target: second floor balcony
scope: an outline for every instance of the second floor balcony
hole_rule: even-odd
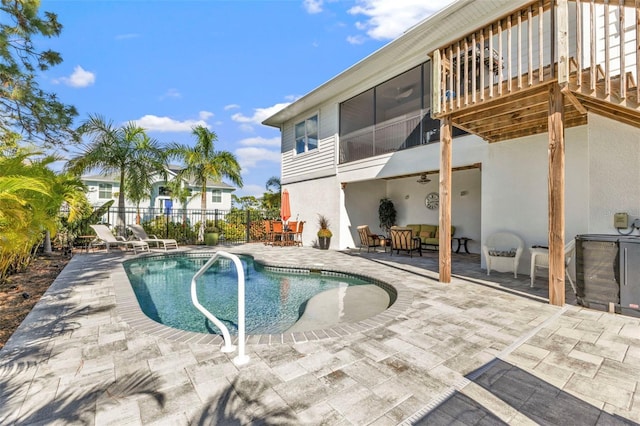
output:
[[[636,83],[640,66],[640,50],[636,47],[640,25],[640,10],[635,1],[573,0],[538,0],[439,48],[432,53],[433,69],[433,97],[431,101],[434,118],[451,117],[454,126],[493,142],[546,132],[547,128],[550,84],[560,84],[564,94],[564,127],[571,127],[586,124],[588,111],[640,127],[640,89]]]

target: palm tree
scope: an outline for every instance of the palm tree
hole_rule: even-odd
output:
[[[140,203],[144,200],[150,200],[153,181],[153,175],[157,174],[166,180],[167,175],[165,167],[165,160],[161,158],[161,163],[156,165],[152,164],[145,165],[144,162],[140,162],[135,166],[129,168],[129,172],[126,177],[124,190],[126,198],[136,205],[136,221],[138,221],[140,214]],[[158,143],[154,140],[143,134],[136,147],[137,151],[142,152],[159,149]],[[160,167],[160,169],[150,173],[148,168]],[[164,158],[164,152],[160,155]]]
[[[262,208],[271,212],[270,214],[275,211],[280,209],[281,199],[281,181],[277,176],[273,176],[266,181],[265,187],[267,191],[263,194],[262,201]]]
[[[182,219],[183,227],[187,222],[187,206],[189,201],[195,197],[191,190],[185,185],[181,179],[175,178],[167,183],[167,186],[170,192],[172,201],[173,200],[179,201],[182,207]]]
[[[81,181],[79,177],[66,173],[54,173],[48,166],[61,159],[50,155],[31,163],[35,166],[41,179],[48,183],[49,187],[49,192],[46,197],[41,197],[42,209],[46,214],[48,218],[46,222],[45,235],[44,250],[47,254],[51,252],[51,237],[57,233],[59,225],[58,220],[60,214],[60,210],[63,205],[67,205],[68,211],[67,222],[72,223],[80,219],[90,212],[91,208],[86,196],[86,185]]]
[[[272,176],[266,181],[265,186],[266,190],[270,192],[274,192],[279,194],[281,191],[281,179],[276,176]]]
[[[9,156],[0,153],[0,282],[9,270],[16,270],[30,261],[34,250],[42,242],[43,230],[47,238],[57,230],[59,212],[63,202],[70,206],[70,219],[74,219],[79,210],[87,204],[83,184],[76,179],[63,174],[57,174],[47,167],[56,160],[53,156],[38,157],[40,153],[18,149]]]
[[[166,170],[166,159],[161,146],[156,140],[148,137],[143,129],[131,122],[121,127],[115,127],[111,121],[106,121],[102,116],[91,116],[78,129],[81,134],[91,138],[91,143],[83,145],[82,153],[68,162],[66,166],[67,170],[76,175],[80,175],[94,169],[98,169],[102,175],[115,174],[119,176],[120,188],[118,199],[118,212],[117,227],[119,236],[125,233],[125,199],[127,192],[138,198],[136,186],[148,190],[151,186],[152,176],[157,173],[164,174]]]
[[[40,216],[42,212],[37,210],[42,204],[39,200],[48,197],[50,188],[48,182],[40,177],[36,168],[31,166],[30,157],[34,154],[21,151],[10,157],[0,155],[0,282],[2,282],[8,271],[18,269],[19,265],[27,263],[33,246],[40,243],[43,229],[42,222]]]
[[[220,182],[224,176],[241,188],[243,184],[241,174],[241,168],[234,154],[227,151],[215,151],[216,133],[201,125],[193,128],[192,133],[196,138],[196,144],[192,147],[187,145],[177,144],[172,145],[168,152],[170,157],[177,158],[185,165],[177,174],[176,179],[182,181],[195,181],[200,188],[201,206],[201,220],[198,238],[202,241],[204,237],[205,219],[207,199],[207,181]]]

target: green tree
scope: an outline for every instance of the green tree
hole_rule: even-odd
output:
[[[67,215],[66,220],[69,224],[79,220],[92,210],[86,196],[86,185],[76,176],[66,173],[54,173],[49,167],[53,162],[61,160],[58,157],[49,155],[31,163],[40,178],[49,185],[49,190],[47,196],[40,196],[41,208],[46,215],[44,252],[51,253],[51,237],[56,235],[60,226],[59,219],[61,207],[66,205]]]
[[[265,185],[267,191],[270,192],[274,192],[279,194],[281,191],[281,179],[276,176],[271,176],[267,181]]]
[[[166,184],[171,194],[171,199],[179,201],[182,207],[183,215],[182,222],[186,223],[187,219],[187,215],[186,211],[188,202],[195,197],[191,190],[182,180],[178,178],[174,178]]]
[[[243,185],[241,174],[241,168],[234,154],[227,151],[215,151],[216,133],[203,126],[197,126],[192,129],[192,133],[196,138],[196,143],[193,147],[181,144],[173,144],[168,152],[170,157],[179,159],[185,167],[177,173],[176,178],[185,181],[195,181],[200,190],[201,204],[201,217],[205,218],[207,201],[207,181],[219,182],[226,177],[239,187]],[[201,220],[198,235],[200,241],[204,240],[204,231],[205,221]]]
[[[279,210],[281,202],[281,182],[279,178],[274,176],[267,180],[265,186],[267,191],[263,194],[262,201],[262,208],[269,211]]]
[[[43,236],[48,232],[54,235],[57,229],[60,208],[65,202],[69,206],[70,217],[73,221],[79,212],[87,203],[84,194],[84,185],[76,179],[64,174],[57,174],[47,167],[56,159],[50,156],[39,158],[39,153],[18,149],[13,156],[0,155],[0,282],[11,270],[17,270],[29,263],[35,250],[43,240]]]
[[[238,204],[240,209],[244,210],[248,209],[253,208],[257,205],[258,205],[258,201],[255,196],[247,196],[239,197],[234,194],[233,193],[232,198],[234,204]]]
[[[152,176],[159,173],[163,176],[166,172],[166,158],[160,144],[154,139],[148,138],[143,129],[131,122],[121,127],[115,127],[111,121],[107,121],[101,116],[91,116],[79,128],[80,133],[89,137],[91,142],[82,146],[82,152],[67,163],[66,170],[76,175],[80,175],[96,168],[103,175],[115,174],[119,176],[120,188],[118,199],[118,208],[117,231],[119,235],[123,235],[126,227],[125,218],[125,200],[127,192],[136,198],[140,197],[138,188],[133,188],[138,186],[145,190],[150,189]]]
[[[31,37],[57,37],[61,33],[62,27],[54,13],[44,12],[44,17],[38,16],[40,1],[34,0],[2,0],[0,4],[0,146],[15,148],[22,134],[32,141],[39,140],[46,146],[60,145],[77,139],[77,135],[71,128],[73,120],[77,114],[76,107],[65,105],[59,101],[56,94],[41,90],[36,79],[36,74],[62,62],[60,53],[50,50],[37,51]]]
[[[161,153],[159,159],[154,160],[150,158],[149,164],[145,164],[144,158],[132,164],[125,178],[125,197],[135,204],[137,217],[140,218],[140,203],[145,200],[150,200],[155,176],[166,180],[167,175],[165,167],[164,153]],[[140,152],[146,153],[150,151],[155,155],[158,150],[161,150],[159,143],[147,135],[143,133],[140,138],[136,143],[136,149]],[[131,134],[137,133],[141,129],[137,128],[136,130],[131,130]],[[150,171],[146,167],[151,167]]]

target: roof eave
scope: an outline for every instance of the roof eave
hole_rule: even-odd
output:
[[[449,5],[412,27],[403,34],[347,69],[273,115],[264,120],[262,124],[273,127],[281,128],[282,124],[340,94],[344,89],[345,84],[351,86],[360,82],[363,78],[358,78],[351,83],[352,76],[369,68],[367,75],[375,73],[379,66],[387,62],[386,56],[392,55],[395,50],[404,46],[417,52],[423,51],[427,55],[448,42],[458,39],[468,33],[470,28],[478,28],[523,5],[531,3],[531,0],[495,0],[491,2],[477,2],[473,0],[459,0]],[[473,13],[473,19],[469,18],[457,24],[452,24],[456,18],[456,14],[464,15],[464,9],[471,7],[477,7],[481,4],[486,14],[479,17],[477,13]]]

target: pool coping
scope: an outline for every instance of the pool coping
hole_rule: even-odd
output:
[[[385,325],[407,311],[413,298],[413,292],[398,282],[393,284],[373,275],[358,273],[341,268],[321,266],[312,263],[296,265],[278,264],[251,253],[235,253],[232,249],[227,251],[232,254],[252,256],[255,261],[268,268],[276,268],[290,270],[304,270],[353,275],[367,279],[382,287],[389,287],[396,292],[395,302],[387,309],[369,318],[355,322],[340,323],[331,327],[297,332],[273,334],[246,334],[245,344],[282,344],[307,342],[346,336],[357,333],[366,332]],[[132,259],[131,257],[115,263],[111,275],[112,282],[116,298],[116,312],[128,325],[137,331],[176,342],[211,345],[224,345],[223,336],[182,330],[158,323],[147,316],[140,307],[124,267],[124,262]],[[171,252],[141,254],[137,258],[154,257],[172,257],[188,255],[196,257],[204,257],[215,254],[215,250],[208,251],[196,250],[182,250]],[[238,335],[231,335],[233,345],[238,343]]]

